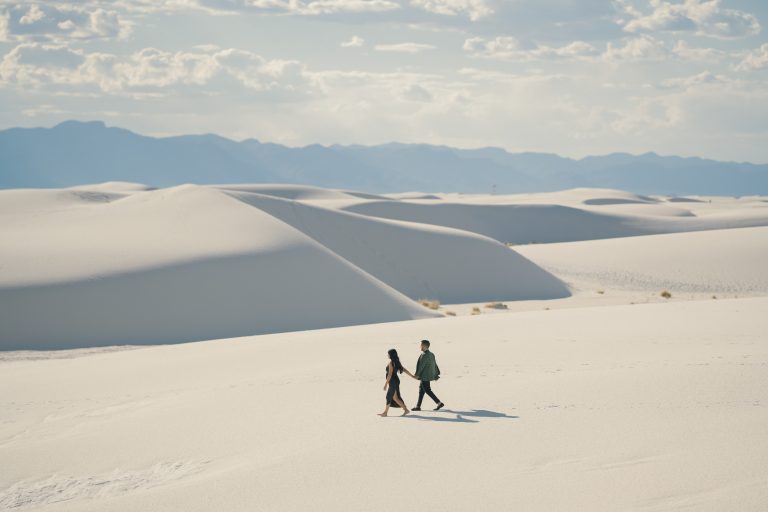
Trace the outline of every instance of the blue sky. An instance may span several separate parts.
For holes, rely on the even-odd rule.
[[[576,157],[620,151],[688,155],[768,163],[768,2],[737,0],[112,0],[25,2],[0,0],[0,126],[49,126],[66,119],[99,120],[151,135],[213,132],[236,139],[251,138],[291,145],[349,143],[421,142],[462,147],[497,146],[513,151],[541,151]]]

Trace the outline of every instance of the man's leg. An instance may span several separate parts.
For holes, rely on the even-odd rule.
[[[425,381],[421,381],[419,389],[419,393],[418,400],[416,407],[420,409],[425,394],[425,390],[424,387]]]
[[[439,399],[436,396],[431,389],[431,385],[429,381],[422,381],[420,389],[420,404],[422,398],[425,392],[437,405],[441,403]]]

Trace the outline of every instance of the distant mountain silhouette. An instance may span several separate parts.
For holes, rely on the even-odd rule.
[[[376,146],[310,146],[295,148],[250,139],[238,142],[214,135],[194,135],[159,138],[142,136],[121,128],[107,127],[101,122],[66,121],[52,128],[16,128],[0,131],[0,187],[58,187],[109,181],[131,181],[159,187],[187,183],[296,183],[373,192],[428,191],[478,193],[505,193],[547,191],[578,187],[617,188],[643,194],[696,194],[731,195],[768,194],[768,165],[716,161],[697,158],[666,157],[651,153],[636,156],[622,153],[588,157],[578,160],[540,153],[509,153],[499,148],[461,149],[421,144],[388,144]]]

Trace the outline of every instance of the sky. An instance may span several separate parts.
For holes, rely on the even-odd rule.
[[[98,120],[153,136],[212,132],[237,140],[249,138],[295,146],[321,144],[431,143],[465,148],[495,146],[512,151],[548,152],[573,157],[619,152],[672,154],[768,164],[768,2],[761,0],[110,0],[25,2],[0,0],[0,128],[53,125],[67,119]]]

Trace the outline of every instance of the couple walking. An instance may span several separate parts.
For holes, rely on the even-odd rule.
[[[395,349],[389,349],[388,354],[390,361],[386,369],[386,381],[383,389],[387,391],[385,410],[378,415],[386,418],[390,405],[402,407],[404,416],[410,413],[401,397],[399,386],[400,380],[398,375],[404,372],[413,378],[420,381],[418,404],[411,410],[420,411],[425,393],[437,404],[435,410],[441,409],[444,405],[431,390],[430,382],[439,379],[440,371],[436,363],[434,354],[429,349],[431,343],[427,340],[421,340],[420,345],[421,353],[417,362],[415,374],[413,374],[403,367]]]

